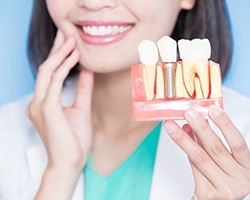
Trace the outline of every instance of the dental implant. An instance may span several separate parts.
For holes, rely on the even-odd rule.
[[[157,43],[157,44],[160,54],[162,61],[164,64],[163,69],[164,79],[165,97],[168,98],[174,98],[176,97],[175,78],[176,69],[177,53],[177,43],[175,40],[168,36],[163,36]]]

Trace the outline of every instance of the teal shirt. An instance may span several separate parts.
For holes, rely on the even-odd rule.
[[[89,159],[85,167],[84,172],[84,190],[85,200],[149,200],[150,189],[151,185],[157,147],[161,124],[160,122],[143,140],[131,155],[117,168],[107,177],[101,176],[94,171],[92,167],[92,161],[91,156]]]

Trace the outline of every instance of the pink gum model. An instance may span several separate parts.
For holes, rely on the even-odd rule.
[[[149,100],[151,101],[146,100],[145,88],[144,87],[143,72],[144,64],[139,64],[131,67],[132,89],[132,98],[133,120],[136,121],[156,121],[172,119],[175,120],[181,120],[185,119],[184,114],[187,109],[192,108],[200,113],[203,117],[207,119],[209,118],[208,113],[208,108],[212,105],[216,105],[223,108],[223,98],[221,97],[214,99],[201,99],[183,98],[179,98],[169,99],[167,98],[163,100]],[[209,60],[209,66],[214,65],[220,66],[219,65]]]

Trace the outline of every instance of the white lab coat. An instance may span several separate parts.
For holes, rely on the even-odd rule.
[[[32,96],[32,95],[0,108],[0,200],[28,200],[33,199],[39,186],[43,172],[47,162],[47,157],[45,149],[40,138],[35,129],[25,115],[25,109]],[[186,156],[178,146],[176,146],[162,128],[160,136],[155,164],[150,195],[150,200],[190,200],[192,196],[194,188],[194,183],[192,173]],[[239,95],[228,89],[224,88],[223,92],[224,97],[225,109],[237,127],[244,135],[247,141],[250,142],[250,100]],[[63,104],[70,105],[73,100],[74,95],[75,81],[70,80],[66,85],[62,94]],[[83,200],[84,196],[83,173],[80,177],[72,199],[75,200]],[[250,199],[250,197],[245,199]]]

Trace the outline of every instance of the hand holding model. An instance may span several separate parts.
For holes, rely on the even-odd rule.
[[[166,130],[174,141],[188,156],[193,173],[195,184],[195,188],[193,200],[210,199],[230,199],[235,200],[242,199],[250,193],[250,153],[246,143],[240,132],[236,128],[223,110],[216,106],[211,106],[209,109],[209,115],[211,119],[221,131],[230,149],[229,151],[221,140],[211,128],[208,122],[197,112],[190,108],[185,114],[185,117],[188,123],[181,128],[173,121],[167,121],[164,125]]]
[[[48,155],[48,164],[44,174],[40,191],[37,195],[38,199],[47,199],[46,197],[53,199],[68,199],[72,194],[75,185],[81,171],[85,165],[92,140],[91,106],[91,101],[93,85],[93,73],[86,70],[82,70],[79,76],[78,88],[75,100],[71,107],[63,107],[60,101],[60,97],[64,82],[69,72],[77,63],[79,59],[79,52],[75,50],[76,40],[72,37],[65,39],[61,31],[59,29],[54,44],[48,58],[39,68],[34,97],[27,110],[27,114],[37,129],[45,145]],[[66,193],[57,192],[63,189]],[[52,196],[51,194],[63,196]]]
[[[242,199],[250,193],[250,152],[244,138],[231,121],[225,112],[221,109],[222,105],[212,101],[207,102],[208,95],[213,100],[222,97],[220,74],[218,65],[209,66],[207,56],[209,59],[211,49],[208,39],[203,40],[197,39],[191,41],[187,40],[180,40],[180,53],[183,60],[182,66],[174,67],[176,60],[176,56],[175,52],[176,46],[174,40],[166,36],[160,40],[161,44],[159,50],[163,53],[162,60],[166,63],[170,63],[173,67],[173,76],[172,81],[164,81],[170,77],[157,62],[158,58],[157,48],[154,43],[148,40],[143,41],[138,47],[141,57],[141,61],[144,65],[139,65],[132,68],[132,77],[135,100],[140,102],[140,107],[134,106],[135,120],[154,120],[158,118],[167,120],[164,125],[166,131],[177,145],[185,152],[189,159],[193,174],[195,183],[195,187],[193,200],[208,199],[230,199],[234,200]],[[219,128],[229,148],[227,148],[218,135],[214,132],[206,118],[210,118],[215,125]],[[177,115],[181,120],[182,115],[187,122],[182,128],[172,120],[177,119]],[[188,100],[196,102],[193,104],[189,104],[183,113],[180,111]],[[143,80],[145,91],[141,91],[144,88],[138,86],[139,80]],[[178,67],[182,67],[183,76],[178,76]],[[160,115],[163,109],[166,109],[169,114]],[[197,106],[200,100],[206,103]],[[153,104],[150,109],[145,109],[146,106]],[[177,94],[175,99],[172,94]],[[167,102],[172,105],[167,107]],[[209,74],[212,75],[209,82]],[[173,107],[174,103],[176,103],[177,107]],[[204,110],[208,113],[204,116]],[[143,115],[137,114],[143,111]],[[158,106],[156,105],[164,104],[164,106]],[[197,82],[196,83],[196,79],[201,79]],[[151,79],[157,79],[150,82]],[[192,91],[188,93],[184,91]],[[171,94],[170,98],[167,94]],[[150,70],[147,69],[150,65]],[[138,98],[139,94],[142,97]]]

